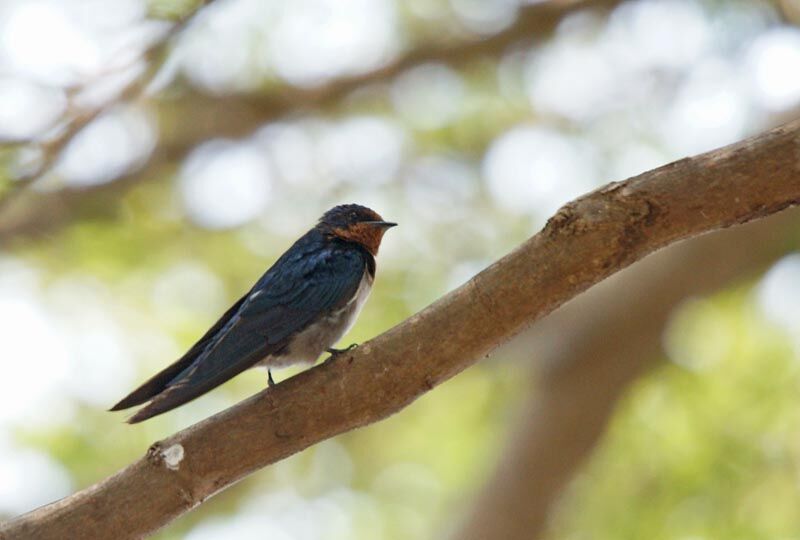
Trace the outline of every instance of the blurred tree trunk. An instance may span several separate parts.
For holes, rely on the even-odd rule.
[[[655,366],[662,355],[661,344],[662,333],[674,308],[688,297],[709,293],[761,270],[791,248],[786,239],[800,224],[800,212],[794,210],[734,229],[720,231],[672,246],[615,275],[564,305],[539,324],[514,347],[529,347],[538,368],[528,402],[521,408],[519,421],[493,475],[479,494],[461,529],[453,536],[454,540],[481,540],[491,538],[510,540],[531,540],[541,536],[557,498],[591,452],[604,432],[617,401],[641,374]]]
[[[477,361],[494,348],[574,296],[661,247],[720,228],[765,217],[800,203],[800,121],[691,159],[685,159],[592,192],[562,207],[541,232],[434,304],[342,358],[303,372],[221,413],[152,446],[146,456],[111,477],[69,497],[0,525],[0,538],[81,539],[136,538],[146,536],[252,472],[335,435],[388,417]],[[580,366],[576,364],[576,381],[584,377]],[[557,401],[547,410],[562,411]]]

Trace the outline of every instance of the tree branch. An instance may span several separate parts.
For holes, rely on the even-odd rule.
[[[9,205],[14,204],[18,197],[22,197],[29,187],[51,172],[72,139],[98,118],[120,103],[134,101],[143,95],[161,68],[158,58],[165,55],[169,43],[191,23],[201,10],[214,0],[200,0],[195,6],[175,19],[170,27],[158,38],[143,49],[140,60],[150,64],[133,78],[114,96],[87,108],[79,107],[71,103],[56,129],[52,129],[44,136],[23,142],[24,144],[34,146],[41,152],[41,160],[35,168],[16,178],[0,199],[0,211],[4,211]],[[70,89],[68,93],[72,100],[98,80],[103,78],[102,74],[79,87]],[[25,146],[18,142],[10,146]]]
[[[644,256],[675,241],[770,215],[800,202],[800,122],[795,122],[742,142],[689,159],[685,159],[592,192],[562,207],[540,232],[456,290],[409,319],[339,359],[304,372],[225,411],[153,445],[146,456],[106,480],[62,500],[5,523],[0,530],[0,538],[34,537],[41,540],[79,537],[87,540],[114,537],[138,538],[151,533],[245,476],[331,436],[384,419],[472,364],[496,347],[573,296]]]
[[[521,407],[518,424],[498,462],[497,468],[477,497],[472,509],[453,540],[481,540],[489,538],[508,540],[531,540],[543,534],[556,499],[601,438],[618,400],[641,374],[656,365],[660,357],[663,331],[676,306],[689,296],[706,294],[761,270],[792,247],[785,240],[800,225],[800,211],[794,209],[767,219],[697,238],[671,246],[615,275],[564,305],[525,336],[525,350],[530,351],[539,369],[528,402]]]
[[[49,232],[77,218],[97,218],[115,215],[125,193],[146,178],[158,178],[174,174],[175,165],[168,159],[156,157],[145,168],[123,176],[114,181],[96,185],[65,188],[52,191],[40,192],[28,189],[19,191],[4,204],[0,203],[0,248],[5,248],[17,240],[38,236]],[[156,147],[155,154],[161,154],[162,150]]]

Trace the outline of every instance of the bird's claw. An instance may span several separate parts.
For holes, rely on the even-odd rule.
[[[358,347],[358,343],[354,343],[343,349],[329,348],[325,350],[331,355],[325,360],[325,362],[329,362],[334,360],[340,355],[351,351]]]
[[[329,348],[325,350],[332,355],[336,355],[351,351],[358,347],[358,343],[354,343],[343,349]]]
[[[271,388],[275,386],[276,384],[272,376],[271,371],[272,370],[268,369],[268,387]]]

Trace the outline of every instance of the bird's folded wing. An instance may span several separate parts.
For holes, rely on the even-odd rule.
[[[366,265],[363,255],[356,251],[346,250],[335,252],[325,250],[306,256],[296,264],[277,266],[260,280],[227,322],[208,342],[195,361],[174,377],[162,392],[154,397],[150,404],[135,414],[128,422],[137,422],[174,408],[195,398],[235,376],[268,355],[277,353],[286,347],[294,334],[304,329],[318,317],[345,305],[356,293]]]

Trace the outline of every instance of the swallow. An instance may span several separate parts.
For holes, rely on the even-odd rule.
[[[117,411],[148,403],[127,420],[132,425],[178,407],[215,388],[248,368],[259,366],[268,368],[268,385],[274,385],[270,369],[300,363],[312,365],[325,350],[334,355],[344,351],[331,348],[353,325],[369,294],[375,277],[377,254],[385,231],[397,224],[385,221],[374,210],[355,204],[335,206],[323,215],[315,226],[294,243],[263,275],[247,293],[229,309],[181,358],[152,377],[109,410]]]

